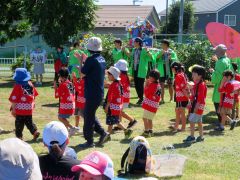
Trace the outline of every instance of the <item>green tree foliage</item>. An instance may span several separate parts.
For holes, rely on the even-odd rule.
[[[0,7],[0,44],[2,45],[8,41],[11,40],[24,36],[26,32],[27,31],[31,29],[31,27],[28,21],[26,20],[24,20],[23,5],[23,1],[19,0],[1,0]]]
[[[93,0],[25,0],[24,4],[26,15],[34,27],[36,27],[36,34],[41,34],[48,45],[52,47],[56,47],[67,42],[68,42],[69,38],[80,31],[88,31],[94,27],[94,22],[96,6]]]
[[[179,21],[180,5],[180,1],[177,1],[171,5],[169,11],[168,19],[167,32],[169,34],[177,34],[179,29]],[[187,1],[187,2],[184,3],[184,9],[183,28],[183,32],[186,33],[191,33],[193,30],[196,20],[196,19],[194,16],[194,9],[192,3]],[[166,33],[166,22],[162,28],[162,33]]]

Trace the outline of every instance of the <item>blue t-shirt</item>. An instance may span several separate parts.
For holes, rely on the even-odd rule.
[[[82,73],[86,75],[85,80],[85,89],[84,91],[86,100],[102,100],[104,95],[104,80],[106,65],[105,59],[98,53],[95,54],[87,58],[85,63],[81,71]]]

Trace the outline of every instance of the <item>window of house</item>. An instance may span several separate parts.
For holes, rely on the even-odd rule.
[[[32,37],[32,42],[35,43],[39,43],[39,38],[40,40],[39,35],[35,35],[33,36]]]
[[[236,15],[225,15],[224,18],[224,24],[230,26],[236,26]]]

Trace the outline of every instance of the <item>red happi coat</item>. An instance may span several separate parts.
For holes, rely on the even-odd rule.
[[[130,83],[129,78],[127,74],[121,73],[120,76],[121,80],[120,81],[123,88],[123,103],[129,103],[130,101]]]
[[[14,85],[13,90],[9,98],[9,100],[11,103],[15,103],[15,107],[16,115],[23,115],[21,116],[28,115],[32,115],[33,110],[35,106],[35,105],[34,101],[36,96],[38,96],[38,92],[37,91],[31,82],[29,80],[28,85],[22,85],[18,84]]]
[[[59,114],[73,115],[72,114],[74,113],[75,109],[75,93],[73,85],[69,80],[65,80],[67,81],[61,83],[57,89],[55,91],[55,98],[59,98]]]
[[[239,91],[237,91],[234,96],[235,102],[238,103],[239,101]],[[235,74],[235,80],[240,82],[240,74]]]
[[[232,83],[230,82],[232,81],[229,81],[227,82],[222,86],[223,87],[218,89],[221,94],[220,103],[220,107],[230,108],[231,109],[233,108],[234,100],[234,87]]]
[[[111,113],[111,115],[116,116],[120,115],[121,111],[122,111],[123,103],[122,91],[122,87],[119,81],[114,81],[109,87],[107,96],[107,100],[110,104],[110,108],[109,106]]]
[[[175,94],[176,100],[175,98],[176,102],[188,101],[188,97],[186,96],[185,95],[183,91],[184,90],[188,89],[187,88],[187,80],[184,74],[185,73],[177,73],[176,75],[175,73],[174,86]]]
[[[201,81],[197,84],[198,83],[194,82],[193,90],[192,88],[192,93],[190,98],[191,102],[191,105],[193,105],[195,100],[195,102],[199,105],[197,106],[195,105],[196,109],[197,108],[195,113],[199,115],[202,115],[203,114],[206,102],[207,91],[207,87],[204,81]],[[196,95],[197,92],[197,97]]]
[[[86,100],[84,96],[84,85],[85,81],[83,77],[82,79],[74,82],[74,85],[76,93],[75,102],[76,104],[76,108],[84,109],[85,105],[85,102]]]
[[[145,86],[144,92],[144,96],[145,96],[142,104],[142,108],[146,110],[151,112],[156,113],[159,106],[159,103],[161,98],[160,94],[161,96],[161,87],[159,83],[150,83]]]

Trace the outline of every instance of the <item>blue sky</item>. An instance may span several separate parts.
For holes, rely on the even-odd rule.
[[[157,11],[158,12],[159,12],[165,9],[166,5],[166,0],[141,0],[144,2],[138,2],[135,4],[142,5],[154,5]],[[133,4],[133,0],[98,0],[98,3],[96,4],[105,5],[131,5]],[[169,3],[173,2],[171,1],[173,0],[169,0]]]

